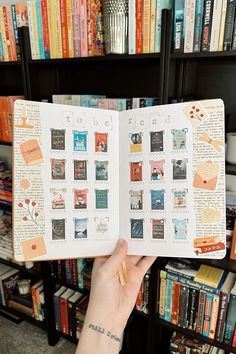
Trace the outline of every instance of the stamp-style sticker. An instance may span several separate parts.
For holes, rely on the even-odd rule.
[[[130,153],[137,153],[142,152],[142,143],[143,133],[141,132],[137,133],[131,133],[129,134],[130,140]]]
[[[107,181],[108,179],[108,161],[95,161],[95,179],[98,181]]]
[[[187,205],[187,197],[188,189],[180,189],[182,190],[176,189],[172,189],[173,197],[173,206],[175,210],[181,210],[186,209]]]
[[[87,161],[85,160],[74,160],[74,180],[87,180]]]
[[[173,219],[174,233],[174,239],[177,240],[186,240],[187,238],[187,229],[188,219]]]
[[[133,182],[138,182],[142,181],[142,161],[138,162],[130,162],[130,181]]]
[[[155,161],[151,160],[150,163],[150,179],[153,181],[160,181],[164,180],[164,168],[165,160],[159,160]]]
[[[199,161],[198,163],[197,161],[196,171],[193,182],[193,187],[199,189],[215,190],[216,188],[217,183],[218,179],[219,171],[220,166],[211,161]]]
[[[65,219],[53,219],[51,220],[52,224],[52,240],[65,240]]]
[[[108,150],[108,133],[102,133],[96,132],[95,135],[95,152],[107,152]]]
[[[162,239],[162,241],[165,237],[165,232],[164,227],[165,223],[165,219],[153,219],[151,220],[152,224],[152,238],[155,239]]]
[[[215,207],[209,207],[202,210],[202,219],[203,223],[209,224],[213,223],[217,223],[221,222],[221,211]]]
[[[64,159],[51,159],[51,175],[53,180],[65,180],[65,166],[66,160]]]
[[[95,231],[96,229],[97,236],[102,237],[109,236],[108,232],[109,230],[109,217],[96,217],[94,218],[95,224]]]
[[[35,258],[36,257],[43,256],[47,254],[47,251],[45,241],[43,236],[39,236],[28,240],[21,241],[21,246],[24,259],[24,261],[30,260]]]
[[[173,173],[173,180],[186,180],[187,178],[187,159],[185,158],[183,159],[172,159]]]
[[[193,125],[198,125],[207,118],[207,114],[199,103],[200,102],[194,102],[186,108],[184,110],[185,114],[186,114],[188,119],[192,122]]]
[[[143,228],[143,219],[131,219],[131,238],[136,239],[143,239],[144,235]]]
[[[178,151],[181,150],[181,151],[186,149],[186,141],[187,133],[188,129],[186,128],[182,128],[184,129],[172,129],[172,139],[173,149],[174,151]]]
[[[73,132],[73,150],[76,151],[86,152],[87,150],[87,132],[83,131],[79,131],[75,130]]]
[[[66,190],[65,188],[59,189],[51,188],[50,190],[52,199],[52,203],[51,205],[52,209],[65,209],[65,196]]]
[[[20,150],[24,161],[27,166],[34,166],[39,164],[43,162],[43,157],[40,145],[37,139],[29,139],[31,140],[27,140],[20,144]]]
[[[74,238],[77,239],[86,239],[87,237],[87,230],[88,218],[74,218]]]
[[[130,209],[133,210],[143,210],[143,190],[137,190],[139,191],[131,190],[130,191]]]
[[[87,196],[88,190],[86,189],[80,189],[82,190],[75,189],[74,192],[74,209],[87,209]]]
[[[154,210],[164,210],[164,199],[165,189],[160,189],[162,190],[151,190],[151,209]]]
[[[102,190],[95,189],[95,195],[96,209],[107,209],[108,207],[108,189]]]
[[[51,149],[54,150],[65,150],[65,129],[51,129]]]
[[[163,152],[164,150],[164,131],[157,131],[155,132],[150,132],[150,151],[153,152]]]

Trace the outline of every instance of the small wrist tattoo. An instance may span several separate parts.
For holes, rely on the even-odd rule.
[[[94,324],[89,323],[91,324],[88,325],[88,329],[89,328],[101,334],[103,334],[115,341],[118,342],[122,341],[121,340],[119,337],[109,331],[105,330],[104,328]]]

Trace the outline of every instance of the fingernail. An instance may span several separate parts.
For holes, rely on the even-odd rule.
[[[125,240],[123,239],[119,239],[118,244],[119,247],[123,247],[125,244]]]

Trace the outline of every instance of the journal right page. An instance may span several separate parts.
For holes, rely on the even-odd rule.
[[[186,257],[224,258],[225,252],[225,168],[224,145],[224,105],[221,99],[201,101],[167,105],[131,110],[120,113],[120,236],[127,239],[129,246],[129,254]]]

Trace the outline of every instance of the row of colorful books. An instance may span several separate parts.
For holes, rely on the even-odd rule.
[[[189,353],[202,354],[225,354],[225,351],[214,346],[202,342],[197,339],[191,339],[177,332],[174,332],[170,341],[170,354],[185,354]]]
[[[26,4],[21,4],[20,3],[16,4],[8,5],[4,6],[0,6],[0,61],[15,61],[20,60],[20,47],[19,32],[18,28],[24,26],[28,26],[27,15],[27,11]]]
[[[11,212],[0,210],[0,258],[7,260],[11,260],[13,258],[12,235],[12,216]]]
[[[14,107],[14,103],[16,99],[24,99],[24,97],[22,96],[1,96],[0,99],[0,141],[7,142],[12,142],[13,117]],[[1,20],[0,18],[0,22],[1,24]]]
[[[107,109],[120,111],[151,106],[154,106],[158,104],[158,98],[152,97],[146,97],[124,98],[108,98],[104,95],[71,95],[52,95],[52,102],[58,104],[63,104],[79,106],[94,108]]]
[[[236,320],[236,314],[235,310],[236,302],[236,274],[202,264],[200,266],[192,264],[187,260],[180,260],[176,259],[168,262],[163,270],[160,271],[160,290],[158,308],[160,318],[172,323],[181,327],[190,329],[205,336],[236,347],[236,332],[235,328]]]
[[[83,325],[88,304],[89,296],[73,290],[64,286],[62,286],[54,293],[53,298],[56,330],[61,332],[74,338],[80,339],[79,338]]]
[[[236,32],[235,9],[236,1],[218,0],[191,0],[187,1],[179,0],[175,0],[174,11],[174,26],[173,45],[174,51],[180,51],[186,53],[203,51],[207,52],[235,50],[236,48]]]
[[[87,258],[79,258],[77,259],[73,259],[53,261],[50,262],[51,270],[51,276],[59,283],[64,284],[70,287],[81,289],[85,289],[89,290],[91,286],[91,276],[93,261],[93,259]]]

